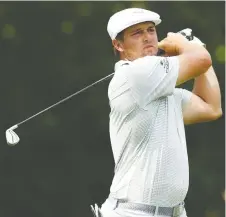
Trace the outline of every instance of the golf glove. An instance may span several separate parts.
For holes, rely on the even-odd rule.
[[[192,43],[195,43],[205,47],[207,46],[198,38],[193,35],[192,30],[193,29],[187,28],[178,32],[180,33],[184,36],[186,36],[184,37]]]

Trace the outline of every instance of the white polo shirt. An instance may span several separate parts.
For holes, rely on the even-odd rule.
[[[136,202],[162,206],[173,206],[178,204],[184,200],[187,193],[189,182],[189,170],[186,143],[182,111],[183,106],[188,102],[191,97],[192,93],[183,89],[175,88],[179,67],[178,57],[167,57],[148,56],[132,61],[120,61],[115,64],[115,73],[109,85],[108,93],[111,110],[110,115],[110,136],[115,164],[115,173],[110,190],[111,196],[121,199],[125,199]]]

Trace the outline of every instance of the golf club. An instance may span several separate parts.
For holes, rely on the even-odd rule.
[[[115,74],[113,73],[93,83],[78,91],[72,94],[56,103],[39,112],[28,118],[14,125],[13,126],[6,130],[5,135],[6,133],[6,140],[8,145],[11,146],[15,146],[20,140],[19,136],[14,132],[15,129],[29,120],[30,120],[35,117],[54,107],[64,102],[74,96],[79,94],[80,93],[101,82],[109,78]]]
[[[6,140],[9,146],[15,146],[20,140],[19,136],[13,131],[17,128],[18,128],[19,125],[21,125],[31,119],[54,107],[67,100],[76,95],[99,83],[100,82],[105,80],[110,77],[114,75],[114,73],[111,74],[95,82],[67,97],[41,111],[30,117],[20,122],[6,130],[5,135],[6,133]],[[188,28],[178,32],[185,36],[190,42],[193,38],[192,30]],[[164,53],[164,51],[160,49],[159,48],[157,56],[158,55],[163,55]]]

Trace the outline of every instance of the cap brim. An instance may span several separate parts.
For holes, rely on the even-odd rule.
[[[133,21],[132,23],[128,23],[128,25],[126,25],[122,28],[118,30],[118,32],[114,37],[113,35],[112,40],[116,38],[119,33],[128,28],[134,25],[145,22],[153,22],[155,26],[159,25],[161,23],[161,19],[154,20],[152,19],[140,19],[142,20]]]

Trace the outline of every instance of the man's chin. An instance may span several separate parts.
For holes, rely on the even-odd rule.
[[[145,53],[144,56],[157,56],[158,52],[159,51],[152,51]]]
[[[156,56],[158,54],[156,53],[157,54],[151,53],[147,53],[146,55],[145,53],[143,57],[148,56]]]

